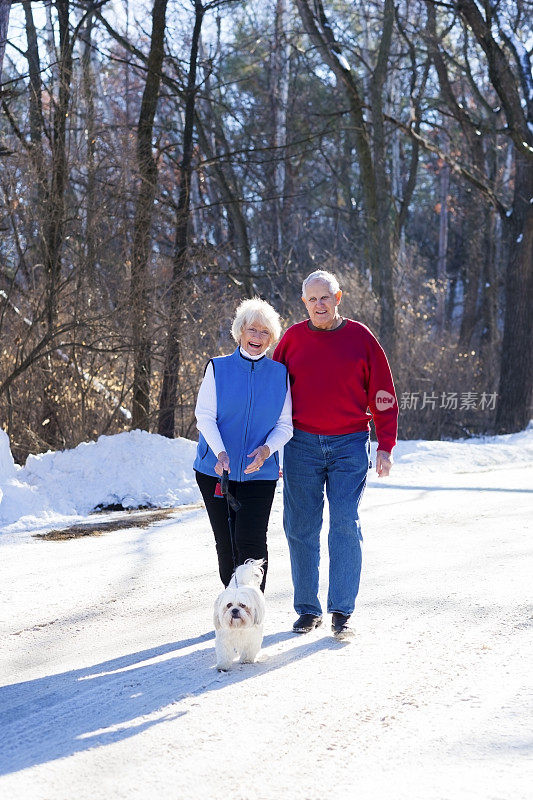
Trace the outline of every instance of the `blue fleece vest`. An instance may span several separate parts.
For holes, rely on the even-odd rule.
[[[246,456],[257,447],[263,445],[278,420],[284,404],[287,388],[287,371],[284,365],[265,357],[256,361],[245,359],[237,348],[232,355],[212,359],[217,394],[217,425],[230,460],[230,479],[237,481],[264,480],[277,480],[279,476],[279,459],[277,451],[267,459],[259,471],[244,475],[244,469],[254,460]],[[216,476],[214,469],[218,454],[214,454],[200,432],[194,469],[205,474]]]

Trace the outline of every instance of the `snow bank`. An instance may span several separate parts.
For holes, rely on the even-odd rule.
[[[478,437],[466,440],[442,441],[425,441],[421,440],[399,441],[394,451],[395,468],[393,472],[405,474],[417,472],[455,473],[481,471],[498,467],[504,468],[533,462],[533,422],[526,430],[518,433],[492,437]]]
[[[10,450],[9,438],[5,432],[0,429],[0,524],[12,522],[23,516],[46,517],[49,510],[46,497],[41,494],[38,488],[27,484],[21,476],[21,468],[16,466]]]
[[[102,436],[95,442],[82,443],[74,449],[29,456],[25,466],[9,473],[9,459],[4,452],[1,463],[8,465],[0,473],[0,484],[4,495],[0,503],[0,524],[6,525],[17,521],[33,528],[36,517],[43,516],[49,521],[53,515],[66,516],[86,515],[100,505],[122,504],[126,509],[147,505],[170,507],[196,502],[200,499],[192,469],[196,446],[194,442],[181,438],[172,440],[158,435],[137,430],[110,436]],[[2,440],[4,449],[6,438],[5,433]]]
[[[0,487],[4,482],[5,480],[13,478],[16,474],[16,470],[13,457],[10,450],[9,437],[7,436],[6,432],[0,429]]]

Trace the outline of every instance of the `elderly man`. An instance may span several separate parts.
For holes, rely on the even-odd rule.
[[[329,581],[327,611],[332,614],[332,633],[338,639],[350,639],[354,634],[349,624],[359,587],[361,568],[361,529],[358,510],[369,467],[369,420],[373,418],[378,441],[376,468],[379,477],[388,476],[392,463],[392,450],[396,442],[398,408],[390,368],[383,349],[368,327],[339,315],[342,293],[335,275],[318,269],[303,281],[302,298],[310,318],[287,329],[272,357],[286,365],[289,373],[292,396],[294,436],[284,447],[284,525],[290,551],[295,611],[300,615],[292,627],[295,633],[307,633],[322,624],[322,608],[318,597],[320,545],[325,486],[329,504]]]

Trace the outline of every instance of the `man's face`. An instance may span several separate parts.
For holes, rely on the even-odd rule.
[[[322,329],[329,329],[334,326],[337,316],[336,311],[342,295],[340,290],[335,294],[332,293],[327,283],[319,279],[307,283],[305,291],[305,295],[302,299],[306,307],[310,320],[315,327]]]

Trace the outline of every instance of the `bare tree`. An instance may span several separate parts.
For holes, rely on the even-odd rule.
[[[152,15],[152,30],[150,42],[150,50],[146,64],[147,71],[137,128],[137,160],[140,179],[140,186],[136,197],[131,265],[130,297],[134,366],[132,409],[132,427],[148,430],[150,411],[151,339],[148,323],[150,286],[149,275],[150,240],[154,202],[157,184],[157,166],[152,147],[154,120],[158,101],[164,52],[167,0],[154,0]]]
[[[51,177],[46,210],[43,235],[45,272],[47,277],[47,322],[50,329],[54,326],[57,316],[58,293],[60,282],[61,260],[65,223],[65,193],[68,177],[66,130],[71,94],[73,41],[71,37],[69,16],[70,12],[70,0],[57,0],[56,5],[59,34],[59,84],[57,101],[54,108],[51,148]]]
[[[428,6],[428,42],[430,54],[438,76],[441,93],[449,111],[458,122],[465,140],[472,167],[479,176],[485,176],[485,155],[483,139],[480,135],[479,127],[482,119],[474,120],[456,95],[439,42],[436,27],[435,7],[431,2]],[[478,315],[477,311],[483,260],[485,239],[484,226],[478,223],[486,213],[486,206],[480,194],[475,192],[471,200],[474,205],[469,216],[475,220],[469,231],[465,248],[464,269],[464,282],[465,286],[462,319],[459,337],[459,350],[467,350],[470,345]],[[448,175],[447,182],[449,186],[449,168],[445,162],[442,169]],[[444,256],[439,247],[439,265]],[[440,281],[445,277],[445,267],[439,276]],[[448,212],[441,206],[441,215]]]
[[[371,266],[373,288],[379,297],[381,313],[380,324],[380,338],[389,355],[393,357],[396,343],[395,324],[395,302],[393,284],[393,235],[395,230],[392,215],[391,195],[387,172],[383,89],[386,80],[394,20],[394,0],[385,0],[383,11],[382,32],[376,62],[370,83],[369,98],[365,101],[361,84],[342,52],[329,23],[321,0],[295,0],[306,31],[346,93],[355,130],[355,144],[360,171],[360,177],[365,209],[365,221],[368,239],[368,256]],[[370,105],[372,110],[372,127],[365,116],[365,105]]]
[[[284,199],[286,187],[286,172],[287,122],[290,75],[290,46],[288,33],[289,13],[289,0],[276,0],[274,12],[274,38],[270,61],[270,97],[272,112],[272,138],[273,158],[270,171],[271,175],[272,214],[271,221],[273,230],[274,262],[279,273],[283,266],[285,245],[284,240]]]
[[[169,289],[169,317],[162,383],[159,405],[158,433],[169,438],[174,438],[176,397],[180,359],[180,344],[182,333],[182,317],[187,273],[189,268],[188,257],[190,213],[190,195],[194,145],[193,137],[196,115],[197,81],[198,59],[202,26],[206,12],[233,0],[213,0],[204,6],[200,0],[194,0],[194,23],[190,48],[187,81],[183,97],[185,105],[178,192],[178,198],[176,206],[176,226],[173,256],[172,280]]]
[[[506,211],[503,203],[498,204],[508,242],[508,257],[505,275],[505,311],[496,428],[499,434],[523,429],[529,419],[532,390],[533,352],[533,318],[531,314],[531,301],[533,297],[533,159],[533,80],[529,55],[507,22],[500,19],[496,6],[484,3],[482,13],[475,0],[457,0],[451,4],[471,31],[486,60],[487,76],[505,115],[506,126],[503,132],[512,140],[514,155],[514,177],[511,207]],[[461,123],[465,134],[472,129],[464,109],[456,107],[455,112]],[[469,173],[479,186],[487,183],[480,173],[480,163]],[[426,0],[430,13],[438,3]],[[446,77],[443,70],[444,81],[440,84],[446,86]]]
[[[503,48],[494,37],[491,14],[484,18],[474,0],[458,0],[455,5],[486,55],[490,79],[505,112],[509,133],[515,148],[515,169],[512,213],[505,218],[509,242],[509,251],[505,287],[505,315],[501,357],[501,366],[496,427],[499,434],[523,429],[529,420],[532,389],[533,349],[533,318],[531,314],[531,302],[533,298],[533,160],[533,79],[529,55],[514,37],[512,31],[501,30],[507,47]]]
[[[246,294],[251,297],[254,293],[251,266],[251,257],[248,224],[243,211],[242,196],[242,187],[229,154],[230,148],[211,85],[211,70],[207,67],[204,71],[203,96],[196,105],[195,111],[196,129],[201,150],[204,154],[207,170],[211,172],[227,215],[231,232],[231,243],[234,248],[236,268],[231,270],[232,275],[236,273],[237,280],[243,283]]]
[[[158,433],[169,438],[174,438],[176,392],[180,359],[180,341],[182,333],[181,318],[187,268],[188,235],[190,207],[190,193],[193,153],[193,135],[197,87],[196,80],[200,34],[206,9],[200,0],[194,0],[195,17],[190,52],[187,84],[185,92],[185,113],[180,170],[180,179],[176,212],[176,228],[173,258],[172,282],[170,288],[170,311],[165,358],[159,408]]]

